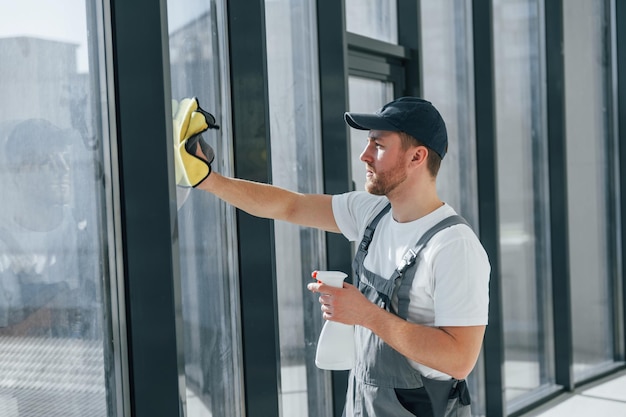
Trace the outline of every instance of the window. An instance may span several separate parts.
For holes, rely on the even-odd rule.
[[[200,417],[214,415],[242,415],[243,393],[238,311],[239,305],[238,297],[233,212],[216,198],[200,191],[178,188],[178,224],[180,240],[180,259],[182,296],[187,416]],[[196,96],[202,108],[215,115],[221,128],[217,131],[211,130],[203,134],[204,139],[215,149],[216,159],[213,163],[218,171],[228,173],[231,168],[228,156],[232,149],[229,141],[228,82],[226,78],[224,35],[224,5],[220,2],[209,2],[191,5],[186,1],[168,1],[168,21],[169,25],[172,97],[176,100]]]
[[[432,102],[437,107],[446,123],[449,147],[438,174],[437,184],[440,197],[466,219],[478,233],[477,177],[476,166],[476,143],[474,123],[475,117],[474,108],[471,4],[457,0],[446,1],[434,0],[421,0],[420,7],[422,40],[420,45],[422,61],[423,97]],[[472,398],[472,413],[477,416],[484,415],[484,386],[483,357],[481,356],[468,380],[469,387]]]
[[[534,0],[497,1],[493,2],[494,31],[494,51],[496,94],[498,201],[500,217],[500,242],[505,364],[505,391],[508,411],[513,410],[528,402],[531,396],[554,383],[550,274],[547,178],[547,139],[544,114],[545,110],[543,39],[543,2]]]
[[[397,1],[373,0],[346,0],[345,6],[346,14],[346,25],[347,31],[379,40],[396,44],[398,43],[397,5]]]
[[[435,105],[445,121],[448,134],[449,149],[438,175],[438,186],[441,197],[467,219],[478,231],[477,194],[475,159],[474,105],[471,26],[471,9],[467,3],[456,1],[430,1],[421,1],[422,31],[421,53],[423,58],[423,97]]]
[[[390,82],[381,81],[373,79],[351,76],[349,79],[349,111],[359,113],[372,113],[378,110],[385,104],[393,100],[393,84]],[[363,151],[367,143],[368,130],[349,129],[351,159],[352,179],[354,186],[354,190],[365,191],[366,170],[365,165],[360,159],[360,155]]]
[[[113,349],[119,352],[119,339],[110,329],[116,329],[117,308],[108,296],[116,291],[116,277],[114,268],[115,238],[108,214],[112,213],[109,148],[107,97],[100,94],[106,84],[103,49],[102,11],[99,2],[69,1],[61,5],[53,2],[30,0],[3,6],[0,18],[0,151],[0,195],[3,201],[0,208],[0,415],[15,417],[38,415],[44,409],[47,416],[122,416],[124,412],[121,403],[121,364],[114,359]]]
[[[317,73],[316,39],[315,2],[307,1],[274,0],[265,2],[270,115],[272,183],[291,190],[307,193],[322,193],[319,100]],[[276,268],[279,328],[281,384],[280,392],[281,414],[285,416],[307,416],[330,415],[332,410],[330,373],[321,371],[314,366],[317,341],[322,324],[321,313],[316,299],[306,288],[313,270],[325,269],[323,235],[320,231],[275,221]]]
[[[614,356],[614,302],[612,288],[616,265],[611,248],[616,246],[614,231],[617,221],[611,213],[612,177],[611,149],[613,145],[609,120],[610,114],[608,76],[610,58],[607,54],[608,13],[603,2],[572,1],[563,3],[564,15],[565,86],[566,110],[568,198],[570,262],[574,359],[574,378],[579,381],[601,372],[612,365]]]

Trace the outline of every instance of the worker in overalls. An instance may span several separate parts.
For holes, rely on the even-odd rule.
[[[202,189],[255,216],[276,219],[342,234],[348,239],[359,243],[353,264],[354,284],[344,283],[343,288],[336,288],[319,283],[309,283],[309,290],[318,294],[324,319],[355,325],[357,355],[356,366],[351,370],[344,414],[348,417],[470,416],[470,400],[465,379],[474,367],[480,351],[487,320],[490,265],[483,247],[464,219],[438,197],[436,186],[437,173],[448,146],[445,124],[439,113],[430,102],[414,97],[403,97],[387,104],[374,114],[345,113],[346,122],[353,128],[369,131],[367,144],[360,157],[367,169],[365,191],[356,191],[334,196],[296,193],[274,186],[225,177],[212,171],[213,150],[200,140],[198,135],[216,121],[199,107],[196,99],[186,103],[175,115],[175,140],[180,151],[178,164],[187,185]]]

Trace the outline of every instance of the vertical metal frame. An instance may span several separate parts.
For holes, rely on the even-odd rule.
[[[486,396],[486,414],[490,416],[506,416],[504,393],[504,347],[501,299],[499,235],[499,226],[496,148],[495,82],[494,75],[492,9],[491,0],[473,0],[472,6],[475,98],[477,167],[479,218],[479,235],[491,263],[489,319],[484,341]]]
[[[620,183],[619,179],[618,112],[616,91],[617,83],[617,69],[615,5],[613,0],[604,0],[604,50],[606,66],[604,88],[607,96],[606,100],[607,108],[605,116],[607,130],[605,150],[607,157],[605,172],[609,191],[606,200],[606,216],[608,220],[605,230],[608,239],[607,252],[607,262],[609,266],[609,277],[610,311],[612,322],[611,330],[613,338],[613,362],[623,361],[624,351],[622,324],[623,306],[621,274],[622,270],[622,262],[620,250],[621,241],[620,232],[619,198],[621,194],[619,190]]]
[[[409,54],[408,60],[404,62],[405,73],[405,95],[414,96],[420,97],[422,92],[422,72],[421,63],[422,63],[420,46],[421,42],[421,9],[420,0],[397,0],[398,22],[398,38],[399,44],[406,48]]]
[[[573,368],[573,340],[571,314],[571,303],[568,220],[566,137],[566,129],[564,67],[564,58],[563,7],[562,0],[545,1],[545,29],[546,89],[549,169],[551,244],[553,300],[554,315],[555,382],[570,391],[574,389]]]
[[[335,194],[346,192],[351,189],[351,168],[348,129],[342,117],[348,106],[348,75],[347,48],[345,24],[345,0],[318,0],[317,5],[320,95],[321,109],[323,175],[324,179],[324,193]],[[351,271],[351,248],[349,243],[342,235],[326,233],[327,268],[331,270]],[[333,399],[334,416],[341,416],[344,406],[348,375],[347,371],[332,371]]]
[[[257,218],[238,210],[236,215],[237,229],[243,351],[243,364],[246,417],[279,416],[280,356],[278,334],[278,325],[273,221]],[[236,177],[266,183],[271,183],[270,138],[266,54],[265,11],[263,1],[229,0],[227,4],[232,111],[234,146],[234,168]]]
[[[177,244],[173,237],[175,197],[171,141],[171,120],[167,44],[165,0],[156,3],[146,0],[133,1],[110,0],[112,41],[113,92],[116,124],[115,131],[119,168],[119,185],[123,265],[125,284],[126,315],[131,414],[135,417],[172,416],[180,415],[184,392],[183,365],[180,355],[177,319],[180,320],[180,298],[173,278],[178,271],[174,264]]]
[[[622,338],[619,342],[621,349],[617,351],[618,355],[615,359],[621,361],[625,360],[623,350],[626,343],[626,315],[624,307],[626,300],[626,275],[624,265],[626,257],[626,225],[625,221],[626,217],[626,3],[616,0],[613,4],[614,11],[615,57],[616,84],[615,88],[616,100],[616,124],[617,130],[616,134],[618,143],[617,154],[618,173],[619,173],[617,188],[617,203],[618,209],[617,214],[620,226],[619,230],[617,254],[621,259],[621,267],[618,279],[621,285],[621,309],[617,312],[621,313],[617,318],[617,322],[620,329]]]
[[[535,242],[535,285],[538,290],[536,294],[537,300],[535,308],[539,329],[543,329],[538,332],[539,358],[538,356],[540,385],[545,381],[552,382],[553,372],[553,354],[552,349],[553,330],[551,300],[552,291],[551,282],[551,266],[549,229],[550,225],[549,203],[547,151],[546,134],[547,133],[545,83],[546,76],[545,61],[546,57],[545,48],[545,21],[543,1],[537,0],[538,19],[536,25],[531,26],[530,32],[533,37],[532,42],[536,43],[539,52],[538,57],[539,64],[532,73],[531,78],[541,85],[539,89],[541,93],[537,96],[531,94],[531,112],[532,136],[531,153],[533,160],[540,162],[533,167],[534,173],[532,177],[534,194],[533,199],[534,224],[533,229],[534,235],[538,237]],[[529,63],[529,67],[532,72],[535,64]]]
[[[102,149],[102,157],[106,171],[110,172],[110,192],[105,195],[107,211],[106,215],[107,233],[110,248],[107,253],[108,267],[103,274],[107,274],[108,282],[104,292],[110,300],[104,312],[110,319],[107,324],[111,337],[111,344],[104,349],[105,355],[112,355],[108,360],[111,365],[112,378],[107,381],[107,390],[113,393],[108,398],[113,399],[116,415],[131,415],[130,396],[127,325],[126,325],[123,251],[121,235],[121,220],[118,215],[121,211],[121,203],[119,182],[120,172],[117,162],[119,153],[117,143],[115,104],[112,99],[115,95],[115,85],[113,65],[113,45],[111,3],[104,2],[91,7],[88,13],[95,13],[91,23],[99,35],[92,37],[102,39],[103,43],[97,59],[90,57],[90,73],[95,66],[103,65],[104,69],[101,81],[101,90],[107,93],[107,113],[102,113],[103,108],[99,109],[103,119],[101,126],[103,130]],[[108,133],[109,141],[103,138]],[[98,21],[102,22],[102,27],[96,23]]]

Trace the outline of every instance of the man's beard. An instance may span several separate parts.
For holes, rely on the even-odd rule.
[[[407,178],[406,170],[401,169],[399,166],[390,171],[379,173],[373,172],[372,176],[366,180],[365,187],[366,191],[374,195],[378,195],[382,196],[390,193]]]

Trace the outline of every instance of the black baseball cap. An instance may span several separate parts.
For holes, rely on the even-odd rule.
[[[435,151],[442,159],[445,155],[447,150],[447,132],[444,120],[431,102],[415,97],[401,97],[386,104],[374,114],[355,113],[345,112],[344,117],[347,124],[353,128],[361,130],[401,131],[410,135],[429,148]]]

